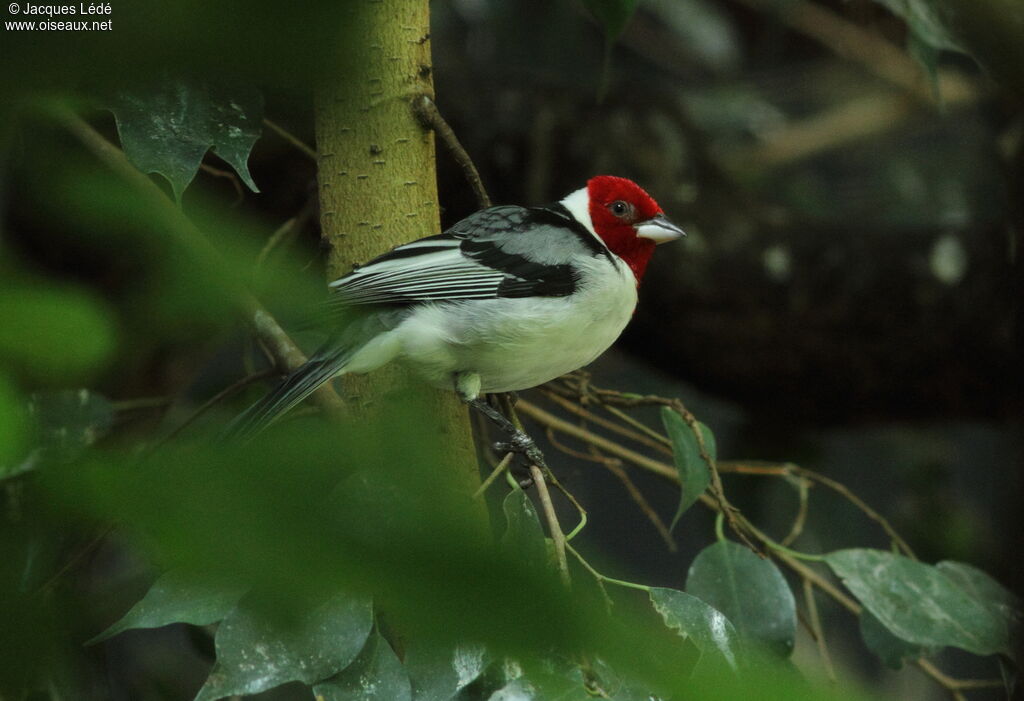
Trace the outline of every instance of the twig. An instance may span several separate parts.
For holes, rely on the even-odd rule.
[[[160,409],[167,407],[173,401],[171,397],[145,397],[133,399],[113,401],[112,406],[115,412],[126,412],[139,410]]]
[[[258,255],[254,266],[257,271],[263,266],[270,253],[287,240],[291,238],[301,230],[310,219],[315,208],[313,199],[311,197],[297,214],[283,223],[268,239]]]
[[[958,679],[951,677],[943,672],[927,659],[920,658],[914,662],[924,672],[953,693],[963,690],[994,688],[1002,687],[1004,683],[999,679]]]
[[[670,531],[622,466],[620,461],[613,459],[606,459],[604,463],[605,467],[620,479],[627,491],[641,510],[658,532],[670,552],[677,552],[678,548]]]
[[[267,368],[241,378],[225,388],[201,404],[195,411],[164,437],[152,446],[152,451],[170,441],[212,407],[218,403],[232,396],[250,384],[257,381],[277,374],[276,368]]]
[[[507,453],[475,492],[473,496],[474,499],[479,499],[496,479],[507,469],[513,456],[513,453]]]
[[[860,510],[870,519],[879,524],[894,543],[910,558],[916,559],[916,555],[903,538],[901,538],[885,517],[878,513],[865,502],[844,485],[828,477],[808,469],[793,465],[792,467],[795,474],[819,483],[840,494]]]
[[[433,100],[428,95],[420,95],[413,99],[412,108],[415,115],[425,128],[432,129],[448,150],[457,164],[462,170],[466,180],[473,190],[480,210],[491,206],[491,202],[478,171],[475,165],[451,128],[443,118]]]
[[[610,440],[579,427],[546,411],[526,400],[520,400],[518,407],[519,411],[544,425],[549,426],[560,432],[573,436],[593,445],[600,449],[669,479],[678,482],[678,474],[675,468],[665,463],[654,460]]]
[[[530,472],[537,490],[553,544],[558,568],[563,585],[568,589],[571,585],[566,556],[567,543],[556,514],[546,485],[544,472],[536,465],[530,465]]]
[[[546,397],[568,411],[587,420],[632,440],[665,453],[671,455],[671,450],[652,439],[642,434],[624,427],[588,410],[579,404],[551,391],[542,391]],[[614,407],[604,406],[606,410],[619,411]]]
[[[810,580],[803,578],[803,590],[805,602],[808,611],[809,623],[813,632],[824,667],[829,678],[833,683],[837,681],[835,671],[826,642],[814,596],[814,587]]]
[[[798,511],[788,534],[782,539],[781,544],[784,546],[790,546],[802,533],[805,525],[808,512],[809,496],[808,479],[801,477],[797,486],[799,501]]]
[[[154,215],[163,221],[172,233],[188,247],[197,249],[205,256],[220,256],[216,250],[193,224],[150,178],[132,165],[122,151],[107,140],[80,117],[69,109],[58,109],[54,114],[84,146],[106,165],[129,182],[146,201]],[[240,281],[231,280],[246,316],[250,319],[258,335],[273,355],[275,362],[284,370],[294,370],[306,362],[306,358],[267,310],[248,292]],[[325,408],[335,412],[341,408],[342,402],[329,383],[324,383],[313,396]]]
[[[263,118],[263,124],[279,135],[286,141],[310,158],[316,161],[316,151],[290,132],[274,122],[267,118]]]
[[[232,204],[233,208],[240,204],[244,201],[244,191],[241,183],[237,175],[233,172],[217,168],[201,162],[200,166],[201,170],[214,176],[215,177],[227,179],[231,182],[236,194],[236,199]]]

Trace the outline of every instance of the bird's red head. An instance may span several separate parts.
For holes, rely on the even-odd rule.
[[[587,184],[589,214],[596,234],[605,242],[609,249],[629,265],[639,283],[645,271],[656,244],[675,239],[683,235],[683,231],[668,221],[656,201],[637,184],[625,178],[606,175],[591,178]]]

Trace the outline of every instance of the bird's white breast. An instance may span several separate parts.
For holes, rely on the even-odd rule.
[[[616,340],[632,316],[637,300],[636,280],[627,266],[617,258],[614,265],[604,256],[585,259],[577,266],[580,274],[576,291],[565,297],[504,298],[424,305],[392,332],[400,347],[399,358],[438,386],[451,387],[453,373],[468,372],[480,374],[483,392],[521,390],[541,384],[590,363]]]

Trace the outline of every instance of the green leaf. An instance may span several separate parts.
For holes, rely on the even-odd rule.
[[[130,629],[159,627],[175,623],[186,623],[194,625],[208,625],[222,620],[230,613],[244,593],[243,589],[172,570],[162,575],[150,588],[144,597],[138,602],[119,620],[86,644],[93,644]]]
[[[526,563],[539,568],[547,563],[547,551],[544,534],[537,514],[532,502],[523,489],[514,489],[504,499],[502,508],[506,519],[506,530],[501,541],[503,551],[516,561]]]
[[[652,604],[668,626],[677,630],[683,637],[691,640],[703,655],[719,655],[733,670],[738,667],[739,640],[737,631],[730,621],[719,611],[694,596],[681,591],[667,588],[652,588],[649,593]]]
[[[314,686],[313,691],[315,697],[324,701],[411,701],[412,695],[410,680],[401,662],[388,643],[378,634],[374,633],[370,637],[356,660],[340,673]]]
[[[263,102],[261,94],[255,89],[235,87],[228,89],[202,81],[167,78],[148,88],[129,93],[119,93],[108,107],[115,116],[123,150],[133,164],[145,173],[159,173],[171,183],[176,199],[180,200],[183,192],[195,176],[207,151],[211,149],[232,167],[251,190],[258,192],[247,166],[248,155],[261,132]]]
[[[453,649],[443,650],[434,645],[421,645],[410,649],[406,656],[405,665],[410,676],[416,701],[448,701],[484,674],[491,660],[486,648],[478,644],[460,644]]]
[[[763,559],[747,548],[731,541],[720,541],[702,550],[691,565],[686,582],[686,591],[724,614],[733,624],[742,639],[761,643],[781,655],[789,655],[793,648],[796,629],[795,603],[791,590],[776,566],[769,560]]]
[[[662,421],[673,447],[673,457],[681,483],[680,501],[670,527],[672,531],[679,519],[698,499],[710,484],[711,476],[708,466],[701,455],[699,444],[693,431],[678,413],[667,407],[662,407],[661,414]],[[702,423],[697,423],[707,452],[712,461],[716,460],[716,445],[714,436],[708,427]]]
[[[584,0],[585,6],[603,26],[609,41],[613,41],[621,35],[635,11],[639,0]]]
[[[29,413],[36,421],[38,445],[47,458],[62,461],[69,461],[79,456],[84,449],[92,445],[107,433],[113,422],[115,410],[107,398],[87,389],[78,389],[33,394],[29,404]]]
[[[1011,655],[1007,623],[940,569],[890,552],[871,549],[846,549],[825,555],[826,562],[868,610],[897,637],[915,644],[936,647],[953,646],[981,655],[1000,653]]]
[[[322,681],[345,669],[358,655],[368,638],[372,625],[372,606],[369,600],[347,595],[336,595],[322,605],[310,610],[291,626],[284,626],[256,613],[242,602],[220,624],[215,639],[217,660],[209,677],[197,696],[197,701],[207,701],[233,695],[255,694],[292,681],[299,681],[311,685]]]
[[[1010,651],[1020,651],[1019,645],[1022,621],[1024,621],[1024,603],[1021,599],[983,571],[968,564],[952,561],[941,561],[934,566],[955,583],[966,593],[983,606],[1002,629],[998,635],[1009,641]]]
[[[24,285],[8,286],[0,297],[0,319],[4,319],[5,329],[0,336],[0,360],[6,365],[16,365],[31,373],[52,382],[79,375],[94,369],[109,356],[114,346],[114,327],[107,308],[89,294],[72,289]]]
[[[861,635],[867,647],[889,668],[897,670],[902,667],[904,660],[935,654],[939,648],[924,646],[906,641],[896,636],[887,628],[869,611],[864,610],[861,615],[859,624]]]

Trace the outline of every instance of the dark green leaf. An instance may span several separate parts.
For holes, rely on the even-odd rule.
[[[543,567],[547,560],[547,551],[543,531],[534,506],[524,490],[516,489],[508,494],[503,502],[503,511],[507,524],[501,543],[504,551],[517,562],[524,562],[536,567]]]
[[[1007,625],[982,603],[966,592],[952,579],[939,569],[890,552],[870,549],[848,549],[830,553],[825,557],[828,564],[850,590],[881,623],[899,638],[920,645],[937,647],[952,646],[982,655],[998,653],[1011,654]]]
[[[762,643],[779,654],[788,655],[793,649],[796,626],[795,604],[792,593],[778,568],[769,560],[763,559],[744,546],[728,541],[721,541],[702,550],[691,565],[686,582],[686,591],[724,614],[733,623],[742,640]]]
[[[36,421],[38,445],[48,459],[71,460],[81,454],[82,450],[93,444],[108,431],[113,422],[114,409],[108,399],[103,396],[85,389],[77,389],[33,394],[29,406],[30,414]]]
[[[693,431],[678,413],[667,407],[663,407],[661,413],[662,421],[673,446],[673,457],[681,483],[680,501],[670,526],[672,530],[680,518],[697,500],[707,488],[711,479],[709,467],[701,455],[700,447]],[[712,461],[716,460],[716,444],[712,432],[702,423],[698,422],[698,428],[701,433],[707,454]]]
[[[406,666],[412,681],[415,701],[449,701],[460,691],[478,679],[486,670],[490,662],[490,656],[483,645],[463,644],[446,651],[435,646],[421,646],[410,649],[406,657]]]
[[[108,357],[114,345],[114,328],[108,310],[97,300],[83,292],[52,287],[24,286],[8,286],[0,297],[0,319],[4,320],[5,330],[0,336],[0,358],[6,366],[15,365],[50,381],[60,380],[93,370]]]
[[[314,686],[313,691],[318,700],[329,701],[411,701],[412,693],[409,677],[398,658],[387,642],[377,633],[371,635],[362,651],[353,663],[338,674]]]
[[[691,640],[703,655],[717,654],[732,668],[737,668],[739,640],[736,630],[732,624],[723,614],[699,599],[682,591],[666,588],[652,588],[649,593],[652,604],[668,626],[677,630],[683,637]]]
[[[892,633],[869,611],[865,610],[860,617],[860,632],[866,646],[889,668],[896,670],[901,668],[905,660],[933,654],[938,651],[938,648],[929,648],[903,640]]]
[[[174,571],[170,571],[161,576],[151,587],[144,597],[131,608],[123,617],[102,633],[89,641],[89,645],[104,640],[126,630],[138,628],[153,628],[176,623],[186,623],[196,625],[207,625],[222,620],[230,613],[244,593],[241,589],[192,575]]]
[[[936,568],[948,577],[966,593],[983,606],[997,623],[1006,630],[999,635],[1009,640],[1009,646],[1012,651],[1017,651],[1021,648],[1015,643],[1020,640],[1022,619],[1024,621],[1024,604],[1021,599],[983,571],[968,564],[952,561],[943,561],[936,564]]]
[[[263,110],[262,96],[254,89],[227,89],[197,80],[165,79],[147,90],[118,94],[109,107],[114,114],[125,155],[143,172],[162,174],[171,184],[176,198],[180,200],[182,193],[195,176],[207,151],[211,149],[234,169],[250,189],[259,192],[248,170],[247,162],[250,151],[260,135]]]
[[[613,40],[619,37],[626,27],[636,8],[639,0],[583,0],[586,7],[602,25],[609,40]]]
[[[197,701],[208,701],[232,695],[255,694],[291,681],[299,681],[311,685],[327,679],[347,667],[362,650],[372,627],[372,605],[367,599],[338,594],[324,604],[309,611],[292,626],[285,626],[256,613],[242,602],[220,625],[215,638],[217,661],[205,684],[196,697]]]

